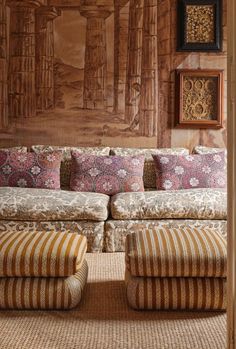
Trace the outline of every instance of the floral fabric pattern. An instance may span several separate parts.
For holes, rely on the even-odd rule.
[[[197,146],[193,149],[193,153],[198,154],[209,154],[216,153],[224,151],[225,157],[225,171],[227,171],[227,149],[225,148],[205,147],[207,146]]]
[[[113,155],[126,156],[143,155],[145,156],[144,169],[143,177],[144,185],[145,188],[156,188],[156,174],[154,161],[152,157],[152,154],[173,154],[188,155],[190,151],[186,148],[156,148],[158,149],[152,148],[111,148],[110,154]]]
[[[58,191],[43,189],[15,188],[0,188],[0,220],[33,221],[67,221],[80,220],[103,221],[108,218],[109,196],[103,194],[91,193],[82,193],[59,190]]]
[[[191,155],[153,155],[154,160],[155,162],[157,179],[156,184],[157,189],[162,190],[177,190],[182,189],[205,188],[226,188],[225,152],[219,152],[215,153],[196,155],[197,154]]]
[[[144,156],[128,156],[124,157],[118,156],[98,156],[82,154],[77,152],[72,152],[72,159],[71,184],[70,186],[72,190],[84,192],[95,192],[109,195],[113,195],[120,192],[133,192],[144,191],[143,180],[143,176]]]
[[[217,189],[208,188],[204,189],[195,189],[168,191],[151,191],[140,193],[120,193],[112,197],[111,202],[111,213],[113,218],[121,220],[150,219],[221,219],[225,220],[227,216],[227,192],[222,189]]]
[[[32,151],[36,153],[59,150],[62,152],[62,158],[61,169],[60,174],[61,188],[64,189],[68,190],[70,188],[71,166],[71,151],[77,151],[84,154],[99,155],[109,156],[110,148],[108,147],[77,147],[61,146],[39,145],[33,145],[31,148]]]
[[[60,189],[60,175],[61,153],[59,151],[43,153],[39,154],[29,153],[12,152],[0,151],[0,187],[16,187],[39,188],[56,189]]]

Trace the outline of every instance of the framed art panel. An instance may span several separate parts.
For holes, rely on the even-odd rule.
[[[222,50],[222,0],[179,0],[178,5],[178,36],[177,51],[212,51],[214,52]]]
[[[176,127],[185,128],[222,128],[223,118],[222,114],[223,112],[223,70],[210,70],[200,69],[198,70],[176,70]]]

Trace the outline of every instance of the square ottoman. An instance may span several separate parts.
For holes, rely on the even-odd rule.
[[[159,309],[165,310],[169,309],[210,310],[224,310],[226,307],[226,278],[227,256],[226,240],[218,232],[213,229],[205,228],[190,228],[186,227],[175,229],[161,228],[142,230],[136,233],[128,234],[126,240],[126,273],[125,277],[126,281],[127,299],[130,306],[135,309]]]
[[[11,233],[8,232],[1,235],[0,248],[0,309],[70,309],[78,305],[81,299],[83,289],[86,283],[88,271],[88,267],[85,258],[87,243],[86,237],[72,233],[55,233],[51,232],[31,233],[27,232]]]

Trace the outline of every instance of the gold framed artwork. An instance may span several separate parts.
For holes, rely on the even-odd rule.
[[[177,51],[220,51],[222,47],[222,0],[179,0],[178,7],[178,40]]]
[[[198,70],[176,70],[176,127],[183,128],[223,128],[223,70],[210,70],[200,69]]]

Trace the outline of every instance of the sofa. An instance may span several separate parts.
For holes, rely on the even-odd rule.
[[[62,150],[63,156],[61,167],[61,190],[0,187],[0,234],[11,231],[20,231],[33,232],[48,231],[75,232],[87,236],[88,246],[88,252],[123,252],[125,248],[125,238],[128,233],[152,227],[158,228],[162,227],[171,228],[183,227],[186,223],[190,227],[208,227],[217,229],[226,239],[227,199],[227,192],[223,189],[200,189],[172,190],[160,191],[155,188],[156,179],[154,163],[151,154],[189,154],[189,150],[184,148],[156,149],[120,148],[98,147],[89,148],[34,145],[29,151],[39,152],[58,149]],[[135,192],[119,193],[111,197],[101,193],[80,192],[70,191],[69,187],[71,160],[71,152],[75,149],[83,153],[102,155],[134,155],[141,154],[145,155],[144,174],[145,192]],[[218,148],[208,148],[200,146],[194,149],[195,153],[217,152]],[[21,151],[27,151],[23,147]]]

